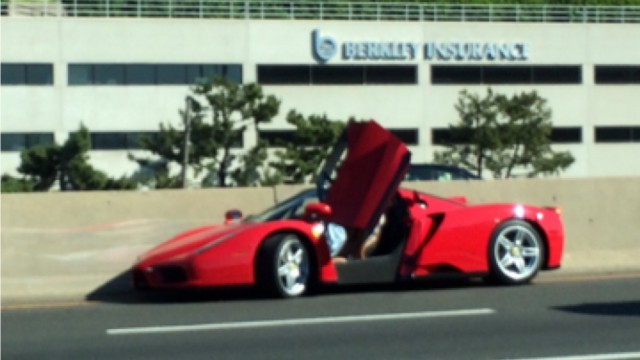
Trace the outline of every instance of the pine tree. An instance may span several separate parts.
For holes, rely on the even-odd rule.
[[[91,148],[90,135],[88,130],[83,124],[78,131],[71,134],[67,140],[62,146],[55,144],[38,146],[30,149],[26,149],[21,152],[21,164],[18,169],[33,186],[34,191],[48,191],[57,180],[62,191],[75,190],[96,190],[135,189],[138,183],[124,176],[118,179],[109,178],[105,173],[94,168],[88,161],[88,152]]]
[[[271,163],[270,165],[279,172],[288,183],[302,184],[312,182],[318,170],[345,128],[345,122],[328,119],[326,115],[311,115],[306,117],[292,109],[287,116],[287,122],[295,126],[296,130],[292,141],[287,143],[281,141],[278,145],[284,148],[276,152],[277,161]]]
[[[569,152],[556,152],[551,147],[552,113],[545,100],[535,92],[517,94],[510,97],[500,94],[495,94],[489,88],[484,99],[477,95],[462,91],[456,108],[461,120],[456,124],[450,126],[450,138],[446,145],[446,150],[435,152],[435,161],[460,166],[476,172],[481,177],[485,169],[490,170],[495,178],[509,178],[517,175],[532,176],[557,174],[569,167],[575,159]]]
[[[279,112],[280,101],[274,95],[265,95],[258,84],[237,84],[221,77],[217,77],[208,81],[194,86],[191,95],[186,98],[185,109],[181,110],[182,130],[169,125],[160,124],[159,136],[143,139],[143,147],[158,156],[168,164],[175,163],[181,167],[181,183],[185,186],[187,168],[192,168],[198,177],[203,171],[208,171],[210,175],[204,177],[203,186],[213,185],[223,187],[230,185],[229,177],[241,185],[252,185],[261,184],[260,180],[254,179],[255,175],[249,175],[249,170],[237,169],[238,165],[254,169],[260,167],[265,158],[263,146],[258,140],[255,149],[251,149],[245,154],[235,149],[241,146],[247,126],[252,125],[258,135],[260,124],[269,122]],[[149,159],[133,158],[142,165],[150,163]],[[164,171],[162,176],[172,178]],[[157,183],[174,184],[174,181]]]

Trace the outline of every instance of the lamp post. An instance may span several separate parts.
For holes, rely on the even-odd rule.
[[[188,185],[187,180],[187,169],[189,161],[189,146],[191,131],[191,102],[194,101],[189,95],[185,99],[185,109],[183,113],[183,122],[184,126],[183,139],[183,155],[181,173],[181,180],[182,188],[187,188]]]

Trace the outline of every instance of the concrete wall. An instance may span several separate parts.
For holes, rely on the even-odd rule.
[[[299,191],[303,187],[284,186],[273,188],[178,190],[143,192],[110,192],[15,194],[2,195],[2,302],[47,301],[54,299],[82,299],[108,284],[128,269],[140,253],[184,230],[202,224],[222,222],[224,210],[239,207],[245,214],[254,213]],[[471,203],[490,202],[515,202],[562,207],[567,239],[563,269],[551,274],[603,273],[640,271],[640,177],[623,178],[489,181],[439,183],[435,182],[408,183],[404,186],[444,196],[465,195]],[[121,277],[120,289],[126,288],[126,276]]]
[[[2,301],[46,301],[52,299],[82,299],[96,289],[112,280],[132,265],[137,256],[155,245],[187,229],[205,224],[220,223],[224,220],[224,211],[241,205],[246,214],[257,212],[274,203],[274,190],[270,188],[249,188],[245,189],[173,190],[146,192],[110,192],[11,194],[2,194]]]

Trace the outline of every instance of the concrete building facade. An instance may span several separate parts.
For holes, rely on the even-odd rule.
[[[244,83],[257,82],[282,101],[280,113],[272,123],[261,126],[265,136],[274,136],[292,130],[284,119],[290,108],[305,114],[324,114],[333,119],[372,118],[397,132],[411,148],[414,162],[430,162],[446,135],[446,129],[459,118],[454,106],[462,90],[484,95],[488,88],[505,95],[534,90],[547,100],[553,112],[553,149],[570,151],[577,160],[562,177],[640,176],[640,26],[636,24],[383,21],[208,19],[28,17],[2,17],[2,84],[1,89],[2,173],[16,174],[20,149],[37,143],[62,142],[83,123],[91,131],[94,147],[89,156],[96,167],[116,177],[133,172],[138,166],[127,158],[128,152],[139,153],[135,139],[139,134],[157,131],[160,123],[181,124],[178,110],[184,107],[184,99],[189,93],[189,81],[216,73]],[[243,146],[252,147],[256,137],[252,130],[246,131]]]

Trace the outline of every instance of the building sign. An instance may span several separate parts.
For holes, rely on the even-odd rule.
[[[417,42],[377,42],[373,41],[359,42],[346,41],[341,44],[329,35],[321,34],[319,30],[314,30],[312,34],[312,46],[314,56],[318,62],[325,63],[339,54],[343,60],[358,60],[362,61],[371,60],[392,60],[405,61],[422,59],[431,61],[526,61],[529,57],[529,48],[527,43],[522,42],[512,43],[490,42],[446,42],[442,43],[430,42],[422,44]]]
[[[428,43],[424,45],[424,56],[426,60],[456,60],[460,61],[467,60],[473,61],[492,60],[500,60],[523,61],[528,59],[528,45],[525,43]]]

